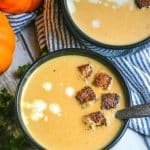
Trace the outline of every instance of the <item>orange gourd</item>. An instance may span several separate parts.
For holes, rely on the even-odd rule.
[[[38,8],[39,7],[43,0],[0,0],[0,10],[5,12],[7,13],[18,14],[27,12],[31,12]]]
[[[7,70],[9,67],[12,61],[13,54],[15,47],[15,36],[11,27],[9,24],[8,20],[5,15],[1,12],[0,13],[0,74]]]

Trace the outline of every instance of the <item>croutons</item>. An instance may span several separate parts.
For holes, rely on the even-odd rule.
[[[83,65],[78,67],[78,68],[81,74],[85,80],[89,78],[93,72],[93,69],[91,65],[90,64],[87,64]]]
[[[103,94],[102,97],[102,102],[101,109],[106,109],[107,110],[112,108],[116,108],[116,107],[119,102],[120,96],[118,94],[114,93],[105,93],[107,94]]]
[[[104,126],[105,125],[106,127],[107,124],[106,119],[103,114],[99,111],[95,112],[93,112],[87,115],[83,116],[83,121],[82,119],[83,123],[88,127],[86,128],[94,130],[96,129],[96,127],[100,126]]]
[[[77,92],[76,98],[79,102],[79,103],[83,105],[84,104],[88,102],[96,100],[96,95],[94,91],[93,91],[91,87],[87,86],[82,89],[80,90],[82,91]]]
[[[148,7],[150,7],[150,0],[136,0],[136,4],[137,4],[139,8]]]
[[[108,89],[111,84],[112,80],[112,79],[113,78],[108,75],[104,73],[99,73],[98,75],[97,73],[93,82],[93,85],[97,87],[100,87],[104,89]]]

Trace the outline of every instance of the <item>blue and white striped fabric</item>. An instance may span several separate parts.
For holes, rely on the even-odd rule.
[[[60,7],[58,3],[59,0],[45,0],[44,9],[42,14],[37,17],[36,24],[37,29],[38,33],[38,37],[39,43],[42,49],[46,47],[51,52],[59,49],[66,48],[74,47],[77,48],[82,48],[87,47],[93,50],[94,45],[92,45],[86,41],[76,39],[68,29],[64,21]],[[109,57],[109,59],[113,62],[111,63],[115,63],[124,75],[124,76],[127,80],[132,94],[133,105],[141,104],[146,103],[150,103],[150,43],[146,43],[148,44],[143,46],[145,47],[139,47],[135,49],[136,53],[120,57],[114,58]],[[142,134],[150,136],[150,118],[146,117],[148,118],[131,119],[130,124],[129,122],[129,127]],[[36,14],[32,13],[30,14],[25,14],[17,16],[12,16],[8,15],[8,16],[13,27],[16,32],[20,31],[24,26],[34,18],[35,18]],[[100,48],[94,48],[95,51],[108,56],[108,54],[108,52],[103,49],[103,54],[100,50]],[[125,55],[126,53],[127,52],[123,51],[117,55]],[[113,52],[109,54],[109,56],[114,56]],[[115,52],[115,56],[117,56],[116,51]],[[133,50],[129,51],[132,52]]]
[[[26,13],[18,15],[16,15],[6,14],[10,22],[12,27],[13,27],[15,33],[17,33],[24,29],[26,25],[27,25],[36,18],[37,14],[37,12],[33,12],[35,13],[29,13],[31,14],[27,13],[29,14]]]

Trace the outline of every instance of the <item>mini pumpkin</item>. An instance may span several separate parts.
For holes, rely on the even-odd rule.
[[[10,25],[9,24],[8,20],[5,15],[1,12],[0,13],[0,74],[7,70],[9,67],[12,61],[13,54],[15,47],[15,36],[13,31]]]
[[[19,1],[13,0],[0,0],[0,10],[7,13],[18,14],[27,12],[31,12],[38,8],[42,2],[44,0],[17,0]]]

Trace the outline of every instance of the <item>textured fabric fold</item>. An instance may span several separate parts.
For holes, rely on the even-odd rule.
[[[24,29],[29,23],[35,19],[37,15],[37,10],[36,12],[30,13],[26,13],[17,15],[7,14],[6,15],[8,18],[12,27],[13,28],[15,33],[17,33]]]

